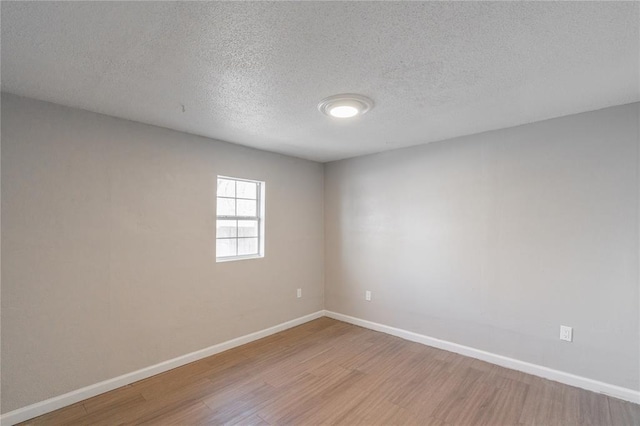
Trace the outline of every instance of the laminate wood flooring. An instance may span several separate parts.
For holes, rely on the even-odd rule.
[[[640,425],[640,406],[602,395],[547,380],[327,318],[320,319],[66,407],[24,423],[31,425],[168,425],[176,424],[277,425],[283,424],[400,425]]]

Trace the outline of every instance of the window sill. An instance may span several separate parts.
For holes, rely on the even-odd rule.
[[[240,256],[228,257],[216,258],[216,263],[221,263],[228,262],[245,260],[254,259],[259,259],[264,258],[264,255],[249,255],[245,256]]]

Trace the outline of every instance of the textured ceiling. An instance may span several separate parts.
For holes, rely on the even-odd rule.
[[[218,2],[1,2],[1,66],[3,91],[272,151],[320,161],[328,161],[506,127],[640,100],[639,77],[639,3],[630,2],[399,2],[280,2],[276,3]],[[377,103],[371,112],[350,122],[323,117],[315,107],[326,96],[344,92],[362,93]]]

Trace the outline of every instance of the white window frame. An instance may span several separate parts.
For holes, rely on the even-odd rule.
[[[216,181],[216,214],[217,212],[217,204],[219,198],[232,199],[236,199],[236,213],[237,211],[237,199],[245,199],[237,196],[237,183],[236,186],[236,197],[218,196],[217,187],[218,179],[255,183],[257,185],[256,204],[256,216],[220,215],[216,215],[216,262],[226,262],[240,260],[264,258],[264,244],[265,192],[265,182],[263,181],[219,175],[218,175]],[[219,220],[256,220],[258,224],[258,253],[254,254],[229,256],[219,257],[217,251],[217,239],[236,239],[236,252],[237,254],[238,240],[239,238],[236,229],[236,237],[218,237],[217,232],[217,224]]]

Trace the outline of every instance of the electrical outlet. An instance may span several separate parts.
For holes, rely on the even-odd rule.
[[[569,341],[567,342],[572,342],[572,331],[573,331],[572,327],[564,326],[560,326],[560,340]]]
[[[303,289],[299,288],[297,290],[297,298],[302,298],[302,290]]]
[[[367,301],[371,301],[371,291],[367,291],[369,290],[365,291],[365,300]]]

